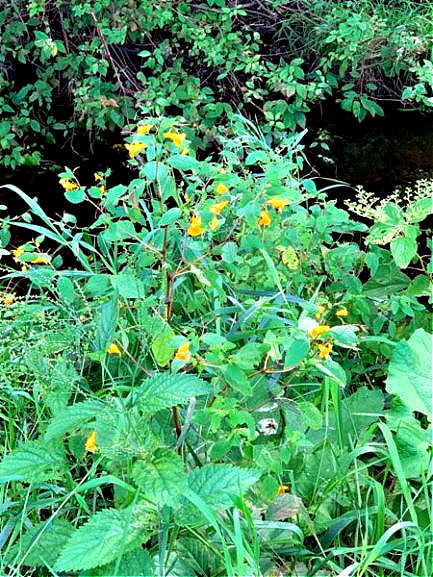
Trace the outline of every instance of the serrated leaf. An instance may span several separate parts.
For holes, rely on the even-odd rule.
[[[192,396],[196,396],[208,394],[212,391],[211,387],[201,379],[194,375],[186,374],[176,374],[162,373],[154,377],[145,380],[136,392],[136,398],[141,408],[146,411],[150,412],[154,412],[180,404],[184,404],[188,402]]]
[[[396,264],[401,268],[406,268],[410,263],[412,259],[416,256],[417,252],[417,244],[416,239],[408,237],[398,237],[391,242],[391,252]]]
[[[117,574],[126,577],[153,577],[155,571],[154,562],[149,553],[149,552],[141,548],[137,548],[123,555],[119,565]],[[80,577],[105,577],[113,575],[117,564],[117,560],[115,560],[111,563],[94,569],[90,571],[85,571],[85,573],[80,573]]]
[[[112,286],[118,291],[120,296],[124,298],[137,298],[144,297],[146,293],[145,287],[143,282],[134,275],[130,273],[123,273],[116,275],[111,275],[110,278]]]
[[[42,482],[57,477],[60,470],[62,470],[65,466],[64,454],[62,450],[48,446],[37,441],[28,441],[3,458],[0,464],[0,483],[11,481]]]
[[[79,403],[77,403],[66,408],[57,414],[48,426],[45,435],[45,440],[49,440],[63,436],[67,432],[73,432],[90,420],[98,416],[105,407],[104,403],[94,400],[90,400]]]
[[[75,571],[89,569],[112,562],[126,551],[130,545],[134,546],[147,540],[147,532],[144,530],[148,521],[142,511],[140,506],[133,506],[122,510],[109,509],[103,510],[93,515],[89,521],[73,533],[63,549],[55,567],[55,571]]]

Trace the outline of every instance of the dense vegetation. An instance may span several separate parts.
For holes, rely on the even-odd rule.
[[[2,219],[0,227],[0,573],[11,577],[86,576],[429,577],[433,574],[431,296],[433,271],[429,218],[433,212],[433,181],[426,178],[379,199],[361,188],[349,199],[338,198],[339,182],[326,184],[308,174],[308,155],[303,145],[307,110],[328,96],[362,121],[366,114],[383,114],[382,102],[390,100],[425,111],[432,106],[432,5],[413,2],[252,1],[244,3],[134,0],[50,2],[17,0],[0,5],[0,143],[3,166],[42,163],[47,143],[60,142],[84,130],[94,145],[114,129],[119,151],[131,168],[129,183],[112,183],[111,167],[95,172],[91,182],[79,182],[77,171],[65,166],[56,190],[40,190],[37,197],[11,183],[0,187]],[[64,214],[42,208],[38,197],[64,195]]]

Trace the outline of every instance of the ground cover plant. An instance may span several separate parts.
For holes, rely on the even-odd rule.
[[[4,205],[0,237],[3,268],[0,319],[1,446],[0,479],[0,573],[13,576],[49,575],[352,576],[428,576],[432,575],[431,422],[431,299],[432,261],[428,253],[428,217],[432,212],[431,182],[424,182],[402,195],[377,202],[362,189],[357,200],[342,208],[304,174],[302,135],[283,136],[278,146],[271,146],[262,130],[242,116],[233,117],[229,136],[220,137],[220,153],[199,159],[195,129],[180,117],[150,117],[128,126],[125,147],[136,176],[128,183],[110,186],[110,170],[95,173],[93,182],[79,182],[69,167],[59,175],[58,195],[64,193],[71,209],[58,218],[43,211],[36,199],[10,184],[4,190],[26,202],[26,213],[12,217]],[[77,213],[88,207],[94,217],[91,225],[79,227]],[[13,240],[19,232],[29,236],[21,245]]]

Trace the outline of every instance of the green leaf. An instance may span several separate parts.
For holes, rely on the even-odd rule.
[[[433,213],[433,200],[430,196],[425,198],[422,198],[409,205],[406,211],[406,218],[410,223],[420,222],[425,219],[429,215]]]
[[[343,368],[329,357],[322,363],[318,363],[317,368],[326,375],[330,377],[337,382],[340,387],[344,387],[347,383],[347,377],[345,372]]]
[[[101,306],[99,316],[96,333],[95,346],[97,351],[105,351],[112,342],[117,327],[118,311],[118,307],[117,296],[115,295]]]
[[[180,404],[184,404],[188,402],[192,396],[196,396],[208,394],[212,391],[209,385],[195,375],[185,374],[176,374],[162,373],[145,381],[136,392],[136,398],[142,409],[149,412],[154,412]]]
[[[394,349],[390,363],[386,383],[386,389],[389,393],[398,395],[401,399],[411,410],[420,412],[432,420],[432,336],[423,329],[417,329],[411,336],[408,341],[400,341]]]
[[[137,548],[123,555],[118,568],[117,575],[132,577],[154,577],[155,571],[154,562],[149,553],[149,552],[141,548]],[[117,560],[115,560],[111,563],[94,569],[80,574],[80,577],[105,577],[114,575],[117,567]]]
[[[245,372],[236,364],[231,362],[224,367],[223,372],[225,378],[231,387],[236,391],[246,396],[250,396],[252,393],[252,387]]]
[[[236,260],[238,249],[237,245],[233,242],[228,242],[223,246],[222,250],[222,254],[224,262],[231,264],[235,262]]]
[[[416,239],[405,236],[406,237],[399,237],[395,239],[391,242],[391,252],[393,256],[395,263],[401,268],[406,268],[410,263],[412,259],[416,256],[417,252],[417,244]]]
[[[134,226],[132,222],[128,220],[124,220],[111,223],[105,231],[101,235],[105,241],[110,242],[122,241],[128,238],[136,236],[136,232]]]
[[[172,224],[177,221],[180,217],[182,213],[182,209],[174,207],[170,209],[165,213],[162,216],[159,222],[159,226],[164,226]]]
[[[85,193],[83,188],[73,190],[65,192],[65,198],[70,202],[73,204],[78,204],[84,201],[86,197]]]
[[[68,277],[64,276],[60,276],[57,282],[57,288],[62,299],[67,302],[73,302],[76,296],[74,286],[72,281]]]
[[[38,441],[28,441],[3,458],[0,464],[0,483],[11,481],[41,482],[58,477],[58,473],[65,467],[64,455],[63,451]]]
[[[106,406],[104,403],[94,400],[88,400],[83,402],[77,403],[66,408],[58,414],[48,426],[44,438],[48,441],[62,436],[68,432],[73,432],[100,414]]]
[[[290,336],[285,339],[282,344],[283,348],[285,352],[285,361],[284,368],[287,369],[298,365],[307,357],[309,349],[309,340],[304,336],[301,335],[297,336]]]
[[[55,567],[56,572],[84,570],[107,564],[118,558],[130,546],[147,540],[149,534],[144,530],[146,518],[139,505],[121,510],[109,509],[103,510],[93,515],[87,523],[74,532],[63,549]]]
[[[138,461],[134,464],[133,471],[133,477],[142,490],[145,497],[154,502],[163,505],[175,506],[179,501],[180,497],[187,489],[187,479],[184,467],[183,459],[177,454],[172,451],[164,449],[160,449],[154,455],[150,461]]]
[[[140,298],[146,296],[146,291],[143,282],[134,275],[130,273],[122,273],[117,275],[111,275],[110,278],[113,288],[117,289],[121,297],[126,298]]]
[[[199,162],[194,158],[188,155],[177,154],[170,157],[167,163],[174,168],[185,171],[186,170],[194,170],[199,166]]]
[[[342,325],[340,326],[335,326],[331,328],[330,333],[334,338],[337,343],[349,347],[355,347],[358,343],[358,338],[356,332],[360,329],[354,325]]]
[[[174,331],[169,326],[164,324],[161,328],[160,332],[155,335],[152,340],[151,349],[154,356],[155,360],[159,366],[164,367],[172,360],[175,348],[172,344],[172,341],[175,336]]]

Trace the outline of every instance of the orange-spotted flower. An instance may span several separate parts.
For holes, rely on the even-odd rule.
[[[89,435],[86,441],[85,446],[85,450],[89,452],[94,453],[95,452],[97,448],[96,441],[96,432],[92,431]]]
[[[131,142],[133,143],[127,143],[123,146],[128,150],[129,156],[131,158],[135,158],[136,155],[143,151],[147,147],[147,143],[136,141]]]
[[[216,193],[220,195],[226,194],[228,191],[229,190],[227,186],[222,183],[219,183],[216,188]]]
[[[348,310],[344,307],[340,308],[342,309],[337,310],[337,312],[335,313],[337,317],[342,318],[347,317],[349,313],[348,314]]]
[[[175,354],[175,358],[180,361],[184,362],[188,362],[191,356],[189,348],[190,348],[190,342],[188,341],[179,346]]]
[[[285,485],[279,485],[278,489],[277,490],[277,495],[279,496],[284,495],[284,494],[289,492],[290,489],[289,486]]]
[[[324,333],[329,331],[331,327],[327,325],[320,325],[322,326],[313,327],[310,331],[309,335],[310,333],[311,338],[315,339],[317,338]]]
[[[209,225],[212,231],[214,231],[218,228],[219,224],[219,220],[214,216],[210,222]]]
[[[272,221],[268,211],[264,210],[260,210],[260,216],[257,223],[259,227],[266,227],[270,225]]]
[[[222,210],[229,204],[229,200],[225,200],[218,203],[212,204],[209,210],[212,214],[216,216],[221,214]]]
[[[326,307],[322,305],[318,305],[317,307],[319,310],[320,311],[315,314],[315,316],[318,320],[326,310]]]
[[[13,304],[16,298],[14,294],[10,293],[11,294],[6,294],[2,299],[2,303],[4,307],[7,307]]]
[[[202,225],[201,227],[202,221],[200,216],[192,216],[191,219],[190,224],[187,230],[188,234],[193,237],[200,236],[203,232]]]
[[[289,205],[289,199],[276,197],[277,198],[272,198],[267,201],[267,205],[268,204],[274,207],[278,212],[282,212],[285,206]]]
[[[326,359],[329,355],[332,350],[333,349],[332,344],[322,344],[320,343],[316,345],[319,353],[319,358],[324,359]]]
[[[69,178],[61,178],[59,181],[60,185],[64,188],[65,191],[70,191],[75,190],[79,188],[79,185],[75,182],[73,181]]]
[[[137,127],[136,134],[139,135],[139,136],[148,134],[152,128],[152,125],[150,124],[142,124],[144,125],[140,125]]]
[[[121,351],[119,347],[116,343],[112,343],[107,349],[107,353],[111,355],[121,355]]]
[[[163,134],[164,138],[166,138],[170,140],[180,149],[183,145],[186,135],[185,133],[179,133],[168,131],[164,133]]]

